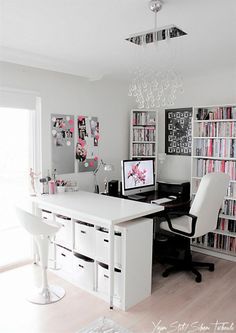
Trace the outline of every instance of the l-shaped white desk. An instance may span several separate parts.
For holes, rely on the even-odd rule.
[[[32,199],[38,209],[51,211],[54,215],[59,214],[66,216],[74,220],[77,220],[96,225],[100,227],[107,228],[109,232],[109,258],[108,263],[110,280],[109,281],[109,296],[110,308],[113,309],[114,279],[114,226],[118,224],[132,220],[152,214],[154,214],[164,210],[163,206],[128,200],[120,198],[111,197],[83,191],[79,191],[77,192],[71,192],[52,195],[43,195]]]

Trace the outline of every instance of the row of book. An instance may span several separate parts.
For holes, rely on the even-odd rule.
[[[215,172],[223,172],[229,174],[231,180],[236,180],[236,162],[234,161],[217,160],[201,159],[197,159],[196,166],[196,175],[197,177],[201,177],[205,175],[206,173]]]
[[[153,128],[133,128],[133,141],[155,141],[155,129]]]
[[[204,137],[236,137],[236,121],[234,122],[215,122],[211,123],[207,122],[202,122],[197,124],[197,136]]]
[[[196,114],[196,119],[199,120],[211,120],[236,119],[236,106],[228,106],[224,107],[220,107],[202,108],[198,108]]]
[[[136,156],[155,156],[155,144],[151,143],[143,143],[135,144],[134,142],[133,147],[133,155]]]
[[[201,237],[197,238],[193,240],[193,244],[205,246],[220,250],[222,250],[236,254],[236,237],[233,237],[215,233],[208,233],[208,234]]]
[[[222,207],[222,213],[226,215],[235,216],[236,216],[236,200],[235,200],[228,199],[224,200]]]
[[[233,232],[236,233],[236,221],[234,220],[227,219],[223,218],[219,218],[217,224],[217,229],[223,231]]]
[[[236,197],[236,183],[233,182],[229,184],[227,191],[227,196],[232,197]]]
[[[195,152],[196,156],[200,156],[226,158],[236,158],[236,139],[200,139],[196,141]]]
[[[137,125],[155,125],[155,121],[156,117],[155,116],[155,112],[144,112],[136,111],[138,112],[133,112],[133,117],[132,122],[134,126]]]

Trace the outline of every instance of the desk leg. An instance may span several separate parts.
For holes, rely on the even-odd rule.
[[[110,243],[109,252],[109,274],[110,278],[109,291],[110,305],[110,309],[113,309],[113,303],[114,285],[114,226],[112,225],[109,230],[109,245]]]

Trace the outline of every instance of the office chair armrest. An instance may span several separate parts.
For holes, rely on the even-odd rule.
[[[178,229],[174,228],[171,222],[171,220],[168,214],[169,213],[164,213],[166,220],[168,224],[169,229],[174,232],[181,235],[189,237],[192,237],[195,233],[196,224],[197,220],[197,217],[191,214],[185,214],[185,216],[187,216],[191,217],[192,221],[191,220],[192,224],[191,232],[189,233],[182,231]]]

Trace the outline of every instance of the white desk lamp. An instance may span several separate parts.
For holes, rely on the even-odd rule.
[[[113,165],[105,163],[102,159],[101,160],[97,167],[94,171],[93,173],[94,175],[94,182],[95,186],[94,191],[95,193],[99,193],[99,186],[97,181],[97,177],[96,176],[101,167],[103,167],[103,170],[109,172],[113,170],[114,169]],[[105,177],[104,181],[105,189],[104,193],[107,194],[108,192],[108,187],[107,180]]]

